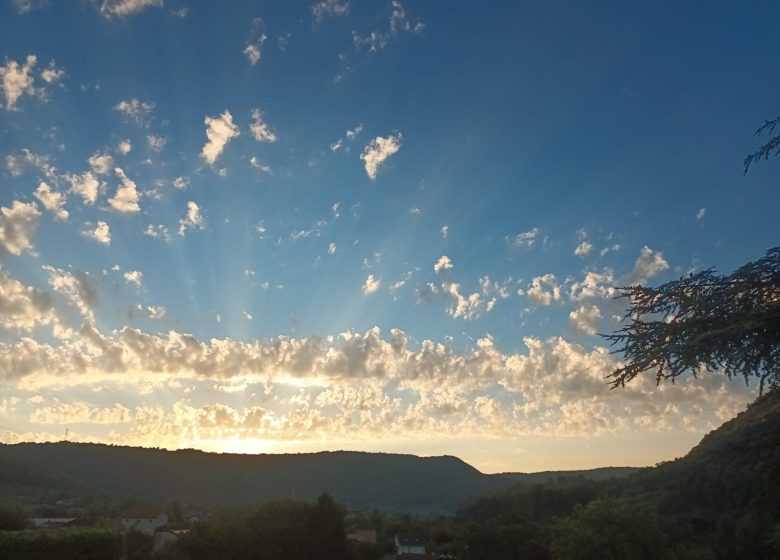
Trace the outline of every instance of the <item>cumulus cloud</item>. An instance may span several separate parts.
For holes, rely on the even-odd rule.
[[[87,229],[82,232],[84,236],[97,242],[106,245],[110,245],[111,237],[109,225],[103,221],[98,221],[94,229]]]
[[[401,132],[384,137],[378,136],[365,146],[360,158],[364,163],[365,170],[369,178],[375,180],[380,168],[388,158],[399,151],[401,146],[402,137]]]
[[[386,30],[374,30],[364,37],[353,31],[353,41],[355,48],[359,50],[364,49],[370,52],[376,52],[384,48],[389,44],[391,39],[403,32],[418,34],[424,30],[425,25],[422,21],[409,18],[400,0],[393,0],[391,3],[391,14],[388,21],[388,26]]]
[[[124,139],[119,142],[116,149],[117,153],[123,155],[127,155],[132,149],[132,142],[128,139]]]
[[[189,186],[190,182],[190,178],[187,176],[179,176],[174,179],[172,183],[173,187],[180,190],[185,190]]]
[[[113,210],[124,213],[133,213],[141,211],[138,202],[139,198],[136,183],[127,177],[122,168],[115,168],[115,172],[121,182],[113,198],[108,199],[108,203]]]
[[[147,8],[154,7],[163,7],[163,0],[103,0],[99,8],[99,12],[108,19],[117,18],[122,18],[136,14]]]
[[[133,121],[142,127],[146,127],[150,124],[152,112],[156,106],[154,102],[146,101],[141,101],[136,98],[121,101],[113,108],[117,111],[127,120]]]
[[[30,251],[33,247],[33,239],[38,227],[40,214],[35,203],[24,203],[15,200],[10,208],[6,207],[0,207],[0,250],[18,256],[24,251]]]
[[[123,274],[124,278],[127,283],[131,283],[136,285],[136,287],[140,287],[142,283],[143,279],[143,272],[132,270],[134,271],[128,271]]]
[[[109,154],[97,152],[88,158],[88,162],[91,167],[93,172],[99,175],[106,175],[110,173],[114,167],[114,162],[113,157]]]
[[[664,259],[662,252],[654,251],[645,245],[640,252],[640,255],[636,261],[632,270],[627,277],[623,281],[625,285],[645,284],[651,278],[663,271],[669,268],[668,262]]]
[[[238,126],[233,123],[232,115],[227,109],[218,117],[212,117],[206,116],[204,122],[207,128],[206,133],[208,141],[203,147],[200,155],[208,165],[213,165],[222,153],[229,142],[240,134]]]
[[[317,23],[319,23],[327,17],[334,16],[344,16],[348,14],[350,9],[350,2],[342,0],[323,0],[311,6],[312,15]]]
[[[79,311],[82,316],[90,320],[94,320],[94,313],[97,303],[97,285],[87,272],[74,272],[68,271],[44,264],[43,270],[47,272],[50,286],[57,292],[64,295]]]
[[[530,230],[518,234],[514,237],[513,242],[514,246],[529,248],[533,247],[538,237],[539,233],[539,229],[535,227]]]
[[[48,157],[34,153],[26,148],[17,153],[10,154],[5,157],[6,167],[12,176],[21,176],[28,168],[33,167],[39,169],[47,178],[54,179],[56,176],[56,169],[50,162]]]
[[[247,44],[243,52],[246,57],[249,61],[252,66],[256,65],[259,61],[261,57],[260,44]]]
[[[697,211],[696,215],[696,219],[698,220],[702,220],[705,216],[706,212],[706,208],[701,208]]]
[[[542,305],[546,306],[559,301],[561,296],[561,287],[554,274],[549,273],[542,276],[534,277],[526,293],[527,297],[536,305]]]
[[[370,274],[366,279],[363,286],[363,291],[366,295],[375,293],[380,289],[381,285],[381,281],[372,274]]]
[[[150,150],[157,152],[161,152],[164,148],[168,141],[168,138],[157,135],[152,134],[147,136],[147,143]]]
[[[582,305],[577,309],[570,312],[569,317],[569,323],[572,330],[580,334],[595,335],[598,331],[598,327],[599,321],[602,317],[600,309],[595,305]]]
[[[440,235],[441,233],[442,238],[446,239],[448,237],[449,233],[449,226],[447,225],[443,225],[440,230]]]
[[[69,215],[68,211],[64,209],[65,199],[64,195],[52,189],[49,185],[44,182],[40,182],[33,194],[43,205],[45,209],[52,213],[57,220],[64,221],[68,219]]]
[[[583,240],[575,249],[574,254],[576,256],[584,257],[590,254],[591,250],[593,249],[593,245],[589,242],[587,240]]]
[[[262,117],[262,111],[258,108],[256,108],[251,111],[251,119],[250,130],[255,140],[262,142],[275,142],[277,138],[276,135]]]
[[[446,310],[453,318],[461,318],[467,320],[476,319],[486,312],[490,312],[494,307],[496,300],[495,298],[488,299],[484,298],[477,292],[465,296],[460,293],[460,284],[451,282],[447,282],[442,285],[443,292],[455,299],[454,303]]]
[[[162,320],[166,315],[166,308],[162,306],[147,306],[147,310],[149,318],[153,320]]]
[[[167,227],[161,224],[153,225],[155,224],[149,224],[143,233],[148,237],[159,238],[163,239],[166,241],[170,241],[171,237],[169,231]]]
[[[130,422],[132,418],[130,409],[118,403],[108,407],[96,407],[82,401],[66,403],[58,403],[52,406],[46,406],[35,409],[29,417],[30,423],[45,424],[63,424],[67,425],[83,423],[96,424],[114,424]]]
[[[101,188],[101,183],[90,170],[81,175],[73,174],[66,175],[66,180],[71,184],[70,192],[82,198],[85,204],[91,205],[95,203]]]
[[[5,108],[9,110],[16,110],[16,102],[24,95],[35,95],[36,91],[34,85],[35,77],[34,79],[33,70],[37,62],[37,57],[29,54],[21,65],[17,62],[13,60],[6,60],[6,63],[0,67],[0,81],[5,99]]]
[[[337,250],[336,243],[332,242],[330,242],[328,246],[328,254],[331,255],[335,254],[336,250]]]
[[[436,274],[445,271],[452,270],[453,266],[452,262],[448,256],[442,255],[434,265],[433,269]]]
[[[46,325],[58,322],[58,316],[53,306],[50,295],[36,288],[23,285],[22,283],[8,275],[5,271],[0,270],[0,327],[7,330],[29,333],[41,325]]]
[[[594,299],[603,299],[612,298],[618,295],[618,291],[615,287],[615,279],[614,274],[611,269],[605,268],[602,272],[590,271],[586,272],[585,277],[580,281],[574,281],[569,288],[569,296],[572,301],[580,301]]]
[[[198,205],[192,201],[187,202],[187,211],[186,216],[179,221],[179,230],[178,232],[180,236],[184,236],[187,230],[198,229],[204,229],[204,221]]]

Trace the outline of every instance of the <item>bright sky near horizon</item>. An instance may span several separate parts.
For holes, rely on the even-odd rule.
[[[338,449],[456,455],[487,472],[652,464],[679,456],[757,395],[755,388],[714,375],[656,388],[650,377],[611,392],[604,378],[618,363],[598,334],[619,328],[625,302],[613,300],[615,286],[660,283],[712,265],[725,274],[778,243],[778,161],[761,162],[743,176],[741,159],[760,144],[754,129],[780,112],[776,55],[780,5],[767,1],[749,10],[732,2],[439,2],[423,0],[199,2],[191,0],[0,0],[0,442],[57,441],[69,430],[69,440],[238,452],[291,452]]]

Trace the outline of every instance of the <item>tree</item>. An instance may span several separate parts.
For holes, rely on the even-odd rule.
[[[745,174],[747,174],[751,165],[763,159],[766,160],[772,155],[777,156],[780,152],[780,134],[776,134],[754,152],[745,157],[743,164]],[[770,120],[766,120],[764,124],[755,131],[755,136],[759,136],[765,131],[771,134],[780,122],[780,117]]]
[[[623,385],[643,372],[655,371],[657,384],[666,379],[673,380],[689,370],[695,376],[702,371],[722,371],[729,377],[742,374],[747,384],[753,376],[759,379],[762,393],[766,383],[772,388],[780,388],[780,246],[767,251],[764,257],[741,267],[728,276],[717,275],[712,268],[653,288],[638,285],[625,288],[619,297],[629,298],[628,325],[618,331],[605,337],[628,362],[610,374],[612,388]]]

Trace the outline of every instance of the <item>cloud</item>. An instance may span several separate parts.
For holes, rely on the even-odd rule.
[[[172,186],[177,189],[184,190],[189,186],[190,182],[190,178],[187,176],[180,176],[173,179]]]
[[[24,251],[30,251],[33,247],[32,239],[38,228],[40,214],[35,203],[24,203],[15,200],[10,208],[6,207],[0,207],[0,252],[4,251],[13,255],[19,256]]]
[[[116,149],[117,153],[123,155],[127,155],[132,149],[132,142],[128,139],[122,139],[118,144]]]
[[[455,303],[448,308],[447,312],[454,318],[461,318],[467,320],[475,319],[481,316],[485,312],[490,312],[493,308],[496,301],[494,297],[489,300],[482,297],[479,293],[475,292],[465,296],[460,293],[460,283],[445,282],[442,286],[442,290],[455,299]]]
[[[573,331],[581,334],[594,335],[598,332],[598,327],[599,321],[602,317],[600,309],[595,305],[582,305],[577,309],[570,312],[569,317],[569,324]]]
[[[179,230],[178,232],[180,236],[184,236],[187,230],[197,229],[201,230],[204,229],[204,221],[198,205],[192,201],[187,202],[187,215],[179,221]]]
[[[135,122],[140,126],[145,127],[149,126],[151,119],[151,114],[155,107],[155,103],[148,101],[143,102],[135,98],[120,101],[114,108],[117,111],[127,120],[131,120]]]
[[[147,135],[147,141],[148,147],[152,150],[156,152],[161,152],[164,148],[168,141],[168,138],[156,135]]]
[[[32,73],[38,58],[34,55],[28,55],[22,65],[13,60],[7,60],[4,66],[0,66],[0,84],[2,84],[3,92],[5,99],[5,107],[8,111],[16,109],[16,102],[24,95],[36,95],[34,84],[35,79]]]
[[[362,132],[363,128],[363,124],[358,124],[352,129],[348,129],[345,133],[344,138],[339,138],[336,142],[331,144],[330,147],[331,151],[335,153],[343,148],[347,152],[351,151],[349,145],[345,144],[345,141],[351,142]]]
[[[363,286],[363,291],[366,295],[375,293],[380,289],[381,285],[381,281],[375,278],[373,274],[369,274]]]
[[[139,271],[128,271],[123,274],[124,278],[127,283],[131,283],[136,285],[136,287],[140,287],[142,283],[143,279],[143,273]]]
[[[83,423],[94,424],[114,424],[131,422],[132,418],[130,409],[118,403],[108,407],[95,407],[81,401],[69,403],[58,403],[53,406],[46,406],[35,409],[30,416],[29,422],[39,424],[52,424],[67,425]]]
[[[218,117],[212,117],[206,116],[204,122],[207,127],[206,134],[208,139],[207,143],[203,146],[200,156],[210,165],[214,164],[232,138],[239,136],[240,132],[238,126],[234,125],[232,116],[227,109]]]
[[[453,266],[452,262],[448,256],[444,255],[439,258],[439,259],[434,265],[433,269],[436,274],[438,274],[443,271],[453,270]]]
[[[19,14],[26,14],[36,10],[41,9],[49,5],[49,0],[13,0],[13,4],[15,5],[16,9]]]
[[[704,217],[706,213],[706,208],[701,208],[697,211],[696,215],[696,219],[698,220],[702,220]]]
[[[262,164],[256,156],[252,156],[249,161],[252,168],[257,169],[263,172],[268,174],[272,174],[272,169],[270,166]]]
[[[316,22],[319,23],[327,17],[334,16],[345,16],[349,13],[350,7],[350,2],[342,0],[323,0],[311,6],[311,11]]]
[[[47,177],[51,179],[56,179],[56,169],[50,162],[48,157],[34,153],[25,147],[19,152],[14,154],[10,154],[5,157],[6,167],[13,177],[19,176],[23,174],[27,168],[32,167],[38,168]]]
[[[337,249],[336,246],[336,243],[332,242],[330,242],[328,246],[328,250],[327,251],[329,255],[334,255]]]
[[[440,230],[440,235],[441,233],[442,238],[446,239],[448,237],[449,233],[449,226],[447,225],[443,225]]]
[[[253,319],[253,315],[248,312],[245,309],[243,312],[242,310],[242,315],[247,321],[251,321]]]
[[[49,85],[53,85],[60,81],[65,75],[65,71],[60,68],[57,68],[54,62],[55,61],[51,61],[48,67],[41,71],[40,76],[45,83]]]
[[[113,157],[109,154],[96,152],[87,160],[92,169],[93,172],[99,175],[108,175],[114,168],[114,162]]]
[[[143,233],[147,236],[155,238],[161,238],[166,241],[170,241],[171,237],[169,231],[167,227],[161,224],[155,225],[149,224]]]
[[[561,287],[558,283],[554,274],[549,273],[542,276],[534,277],[526,293],[527,296],[534,304],[547,306],[560,300],[561,294]]]
[[[593,245],[589,242],[587,240],[583,240],[575,249],[574,254],[575,256],[584,257],[588,255],[591,251],[593,249]]]
[[[365,146],[360,158],[364,163],[365,170],[369,178],[373,180],[376,179],[380,166],[391,156],[399,151],[401,146],[402,137],[401,132],[384,137],[378,136]]]
[[[570,289],[569,296],[572,301],[580,301],[594,299],[606,299],[613,298],[618,295],[618,291],[614,288],[615,282],[614,274],[611,269],[606,268],[600,273],[593,271],[588,271],[582,281],[576,281],[571,284]]]
[[[162,320],[166,315],[166,308],[162,306],[148,306],[147,308],[148,314],[150,319],[155,320]]]
[[[64,221],[68,219],[69,215],[68,211],[64,209],[65,199],[64,195],[52,189],[49,185],[44,182],[40,182],[33,194],[43,204],[44,208],[53,214],[57,220]]]
[[[529,248],[533,247],[536,241],[539,234],[539,229],[536,227],[532,228],[532,229],[522,233],[517,234],[513,240],[514,246]]]
[[[30,332],[42,325],[47,325],[60,322],[58,316],[53,306],[50,295],[36,288],[26,286],[17,280],[11,277],[4,271],[0,269],[0,327],[7,330],[22,332]]]
[[[138,203],[139,195],[137,191],[137,187],[135,182],[128,178],[121,168],[115,168],[115,173],[121,179],[121,184],[117,189],[115,196],[107,201],[113,210],[124,213],[133,213],[141,211]]]
[[[94,320],[94,314],[97,304],[97,285],[87,272],[73,272],[67,271],[48,265],[44,265],[42,269],[48,273],[50,286],[57,292],[64,295],[79,311],[82,316],[90,320]]]
[[[66,180],[71,184],[70,192],[81,197],[84,203],[91,205],[95,203],[101,188],[101,183],[92,172],[88,171],[81,175],[71,174],[66,175]]]
[[[263,121],[261,109],[256,108],[251,111],[252,121],[250,125],[250,130],[255,140],[262,142],[275,142],[277,138],[275,133],[270,128],[267,123]]]
[[[106,245],[110,245],[111,237],[109,225],[103,221],[98,221],[94,229],[88,229],[83,232],[84,236],[97,242]]]
[[[651,278],[663,271],[669,268],[668,262],[664,259],[662,252],[654,251],[645,245],[640,252],[640,255],[636,261],[631,273],[622,281],[624,285],[629,285],[644,284]]]
[[[353,31],[353,44],[357,50],[365,49],[372,53],[384,48],[389,44],[391,39],[403,32],[417,34],[421,34],[425,27],[425,23],[419,20],[412,20],[408,17],[405,9],[399,0],[393,0],[391,4],[392,9],[388,22],[388,28],[385,30],[375,30],[371,32],[366,36],[362,36]]]
[[[147,8],[154,7],[158,8],[163,6],[163,0],[104,0],[100,6],[99,11],[106,19],[117,18],[122,18],[136,14]]]

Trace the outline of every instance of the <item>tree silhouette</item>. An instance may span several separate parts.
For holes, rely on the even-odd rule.
[[[772,155],[777,156],[780,152],[780,134],[776,134],[754,152],[745,157],[743,161],[744,173],[747,174],[751,165],[763,159],[766,160]],[[777,125],[780,124],[780,117],[770,120],[766,120],[764,124],[756,130],[754,136],[759,136],[765,132],[772,134]]]

